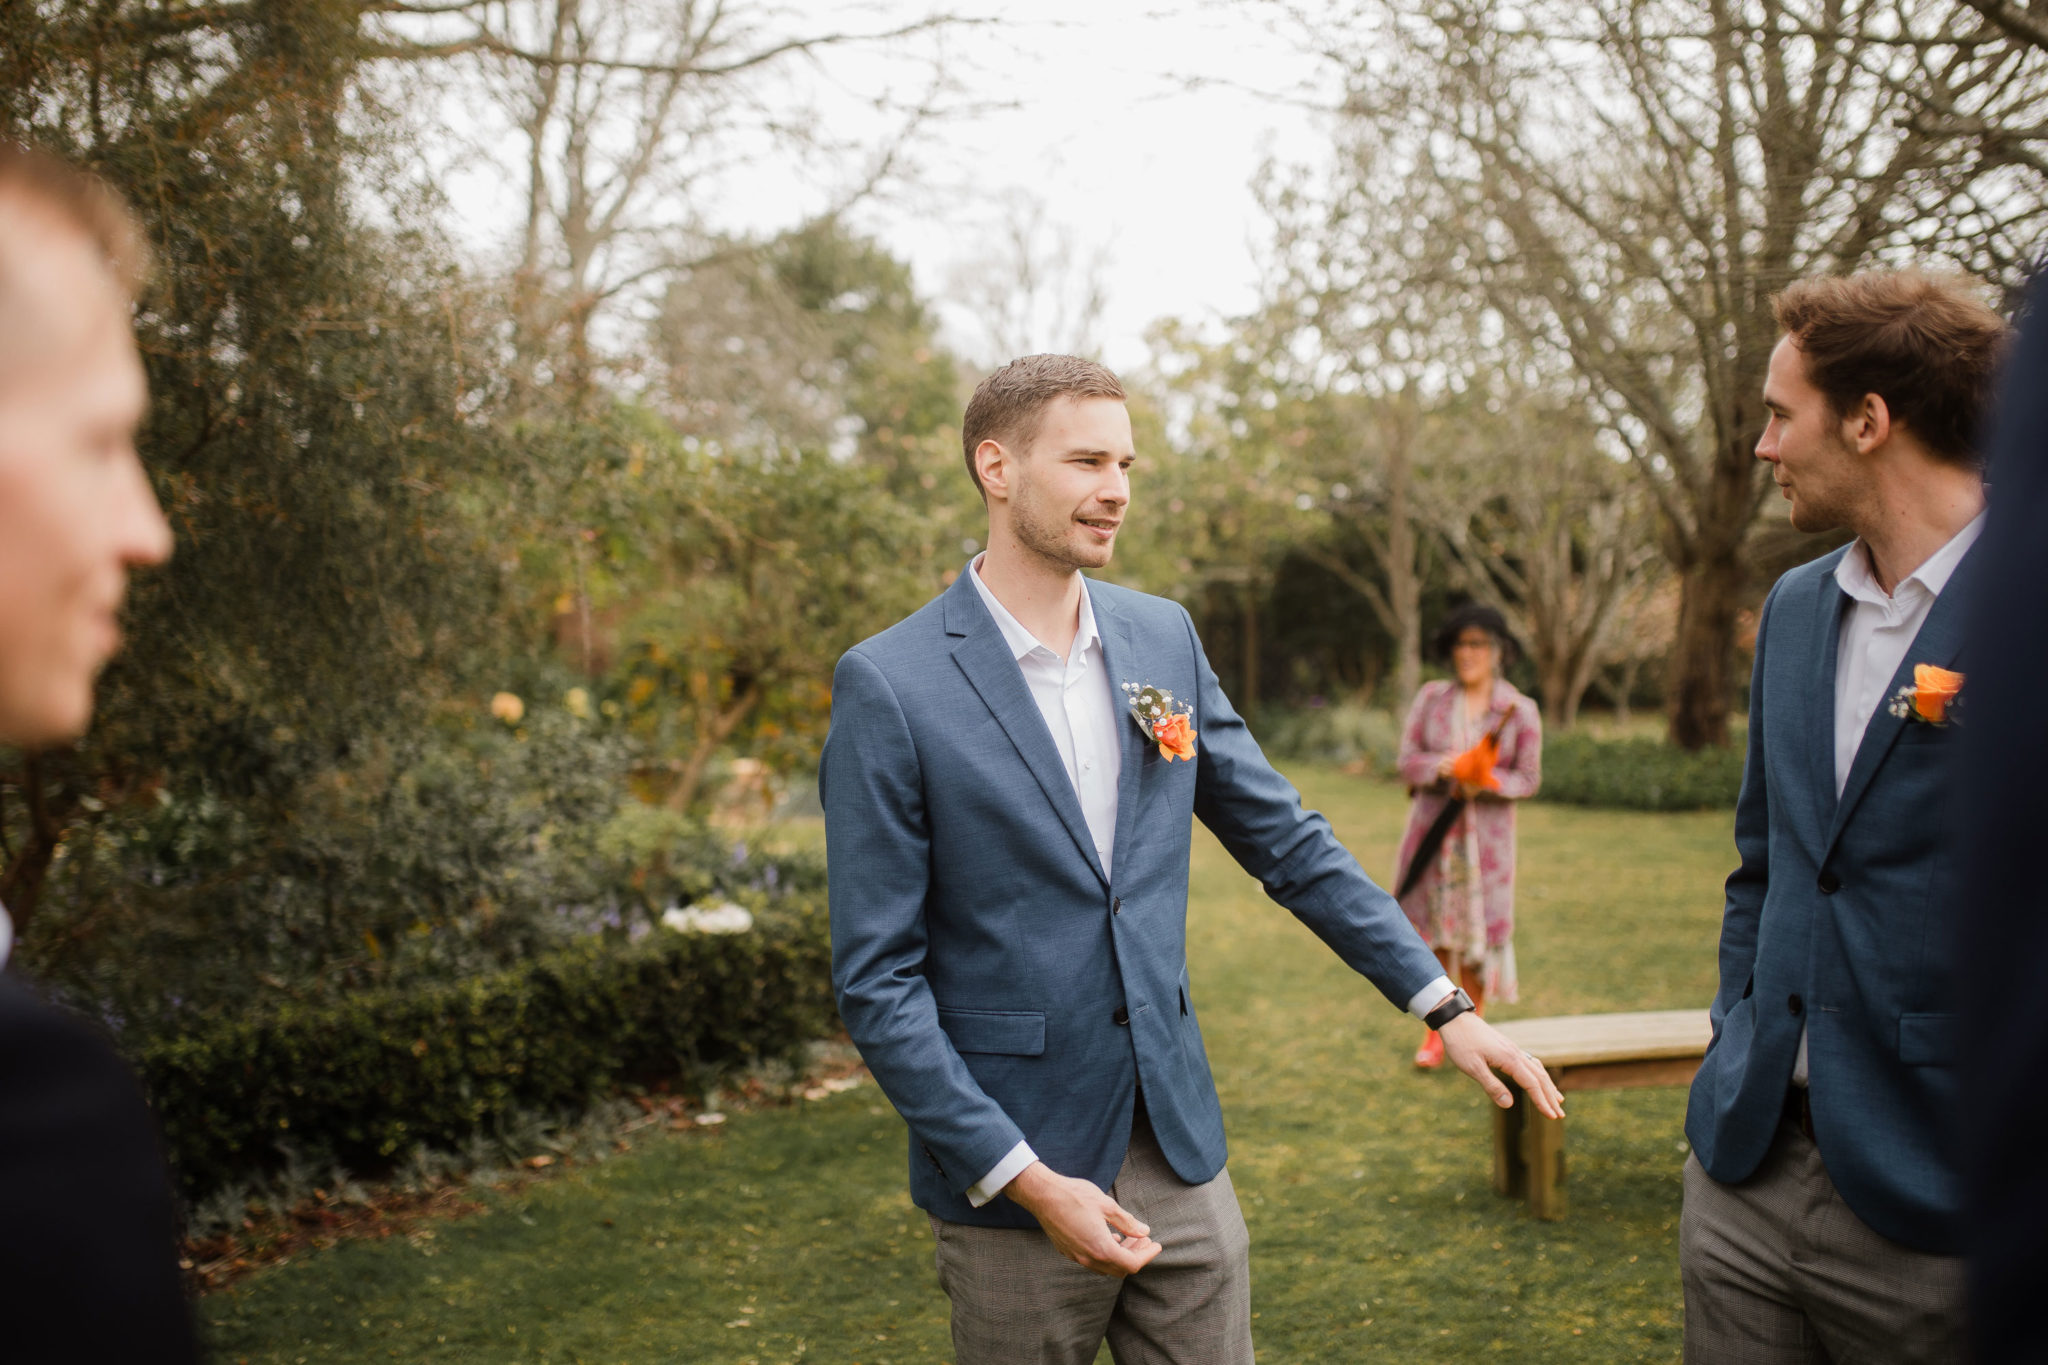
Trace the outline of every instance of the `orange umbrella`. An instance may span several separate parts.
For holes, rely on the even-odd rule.
[[[1488,733],[1476,745],[1453,758],[1451,778],[1465,787],[1476,790],[1499,791],[1502,786],[1494,770],[1499,758],[1500,740],[1506,724],[1515,713],[1511,706]],[[1404,898],[1412,891],[1440,850],[1449,831],[1468,803],[1467,796],[1454,794],[1425,831],[1395,893],[1397,900]]]

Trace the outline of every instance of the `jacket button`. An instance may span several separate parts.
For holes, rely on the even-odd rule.
[[[1115,897],[1112,903],[1112,914],[1120,914],[1122,905],[1120,897]]]
[[[1824,894],[1833,895],[1840,889],[1841,883],[1839,876],[1831,870],[1824,870],[1819,876],[1817,881],[1818,889]]]
[[[1120,1005],[1114,1012],[1112,1017],[1115,1024],[1119,1026],[1127,1026],[1129,1022],[1129,1014],[1127,1008]]]
[[[1799,1016],[1803,1010],[1803,1002],[1800,994],[1794,993],[1788,996],[1787,1005],[1789,1013],[1794,1016]]]

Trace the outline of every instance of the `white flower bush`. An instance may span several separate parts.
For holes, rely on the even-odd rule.
[[[670,907],[661,915],[661,922],[666,928],[679,932],[734,934],[750,932],[754,924],[753,916],[744,908],[729,901],[710,906]]]

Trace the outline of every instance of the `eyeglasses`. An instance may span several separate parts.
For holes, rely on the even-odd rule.
[[[1491,651],[1497,646],[1491,638],[1474,640],[1470,639],[1461,639],[1454,642],[1453,650],[1480,650]]]

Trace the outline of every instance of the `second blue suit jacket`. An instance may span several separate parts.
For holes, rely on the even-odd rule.
[[[1119,703],[1120,780],[1112,877],[1101,868],[1077,796],[1017,663],[969,578],[970,566],[939,599],[843,656],[835,675],[832,724],[822,763],[836,993],[842,1017],[863,1058],[909,1126],[912,1199],[939,1219],[986,1226],[1035,1226],[1030,1214],[1002,1197],[975,1209],[964,1193],[1024,1139],[1053,1170],[1109,1187],[1125,1155],[1139,1086],[1163,1154],[1185,1181],[1213,1179],[1227,1157],[1221,1113],[1191,997],[1185,953],[1191,819],[1200,818],[1248,871],[1346,961],[1401,1007],[1442,971],[1400,911],[1267,761],[1221,689],[1181,606],[1097,581],[1089,585],[1111,686],[1154,685],[1194,704],[1197,759],[1168,763]]]
[[[1839,799],[1835,789],[1835,691],[1839,634],[1849,602],[1833,575],[1847,548],[1787,573],[1772,590],[1760,619],[1749,708],[1748,754],[1734,828],[1740,865],[1727,882],[1712,1044],[1691,1088],[1685,1131],[1707,1174],[1724,1183],[1740,1183],[1756,1170],[1770,1146],[1784,1107],[1802,1024],[1809,1033],[1810,1102],[1820,1156],[1845,1202],[1872,1229],[1907,1246],[1945,1254],[1958,1249],[1960,1189],[1953,1126],[1959,1090],[1951,933],[1961,872],[1946,810],[1955,795],[1961,725],[1938,727],[1894,717],[1888,706],[1919,663],[1960,669],[1966,608],[1977,552],[1971,548],[1934,604],[1866,728]]]

